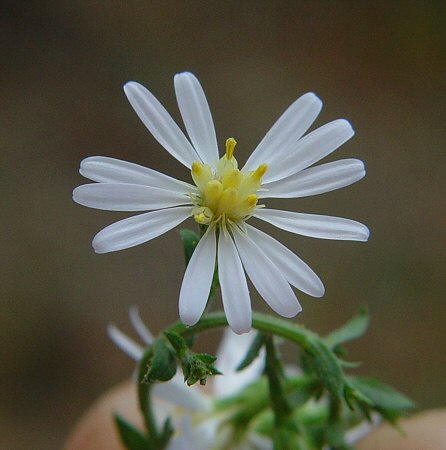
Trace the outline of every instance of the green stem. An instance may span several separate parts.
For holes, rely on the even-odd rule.
[[[273,341],[273,337],[269,336],[266,341],[266,358],[265,371],[268,378],[269,388],[269,393],[275,417],[275,423],[276,427],[282,426],[286,421],[291,412],[291,409],[286,399],[281,378],[283,371],[278,354]]]
[[[138,371],[138,396],[139,406],[144,418],[145,424],[148,434],[148,438],[153,447],[161,449],[159,432],[154,413],[152,407],[152,403],[150,398],[152,383],[148,383],[145,379],[148,363],[152,355],[152,350],[150,347],[144,354],[139,364]]]
[[[342,398],[344,391],[344,380],[342,370],[336,357],[319,336],[312,332],[294,323],[259,313],[253,313],[252,320],[252,327],[262,332],[282,337],[298,345],[312,357],[315,372],[322,383],[335,398]],[[207,314],[194,326],[188,327],[178,322],[170,326],[167,330],[175,332],[185,337],[196,334],[209,329],[227,326],[227,320],[224,312]]]
[[[252,327],[262,332],[274,335],[279,336],[297,344],[307,351],[311,351],[311,343],[312,339],[319,339],[317,335],[306,329],[294,323],[283,320],[259,313],[253,313],[252,322]],[[195,326],[188,327],[179,322],[176,323],[167,328],[168,331],[173,331],[186,337],[214,328],[225,327],[228,323],[224,312],[206,314]]]

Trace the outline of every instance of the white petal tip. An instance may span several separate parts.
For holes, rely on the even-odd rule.
[[[249,333],[251,330],[251,323],[248,328],[248,326],[239,326],[241,327],[235,326],[231,326],[232,331],[238,335]]]
[[[339,119],[335,121],[334,122],[339,129],[340,132],[342,128],[342,131],[346,133],[349,137],[350,138],[355,134],[355,130],[353,128],[351,124],[348,120],[344,119]]]
[[[370,230],[365,226],[364,225],[363,233],[360,237],[360,239],[358,240],[365,242],[369,240],[370,236]]]
[[[192,326],[196,324],[199,321],[200,317],[197,318],[197,317],[189,313],[181,312],[180,310],[180,319],[183,324],[187,326]]]
[[[104,254],[112,251],[112,249],[108,248],[106,245],[99,243],[93,239],[92,243],[92,247],[93,247],[95,253],[100,254]]]
[[[145,88],[139,83],[135,81],[131,81],[124,84],[123,89],[126,96],[129,101],[131,102],[137,98],[135,97],[140,97],[142,93],[141,94],[141,90],[145,90]]]
[[[307,100],[311,101],[316,104],[319,104],[321,109],[323,101],[318,97],[318,95],[313,92],[308,92],[301,97],[304,98]]]
[[[356,228],[354,236],[350,239],[352,240],[362,242],[367,242],[370,236],[370,231],[367,226],[358,222]]]
[[[282,309],[281,311],[277,311],[280,316],[287,318],[292,318],[294,317],[302,311],[302,306],[298,302],[296,303],[287,305],[287,307]]]
[[[128,81],[130,82],[126,82],[123,86],[123,88],[126,93],[130,90],[138,87],[139,85],[140,87],[140,83],[139,83],[135,81]]]
[[[183,77],[189,77],[196,78],[194,74],[188,71],[184,71],[182,72],[176,73],[174,76],[174,80]]]
[[[325,294],[325,288],[321,283],[321,285],[314,288],[310,295],[313,297],[318,298],[322,298]]]

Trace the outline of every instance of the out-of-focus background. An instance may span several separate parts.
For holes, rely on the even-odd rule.
[[[168,155],[142,125],[123,94],[122,84],[135,79],[148,86],[178,120],[172,78],[175,72],[190,70],[199,76],[208,96],[221,145],[229,135],[238,139],[238,159],[242,162],[285,108],[299,95],[313,90],[325,101],[317,126],[341,116],[350,119],[358,134],[328,159],[355,157],[365,160],[369,175],[357,185],[324,195],[279,203],[287,209],[355,218],[369,225],[372,233],[368,244],[314,240],[275,230],[275,236],[291,247],[320,274],[328,291],[320,301],[300,294],[304,309],[297,320],[323,334],[349,319],[361,305],[367,305],[373,320],[368,335],[350,347],[352,357],[364,361],[362,371],[376,375],[413,397],[422,408],[446,405],[446,361],[444,348],[446,315],[444,204],[446,57],[446,4],[439,1],[370,2],[338,1],[109,2],[56,0],[52,1],[1,2],[0,32],[1,52],[0,154],[1,218],[0,319],[1,357],[0,448],[5,449],[59,449],[78,416],[100,393],[131,374],[134,365],[107,339],[106,326],[112,321],[128,332],[128,306],[139,305],[142,316],[155,333],[177,318],[177,297],[184,270],[178,229],[145,245],[113,254],[95,255],[90,242],[96,231],[126,214],[90,210],[71,202],[71,189],[85,181],[77,173],[80,160],[90,155],[104,155],[132,161],[188,180],[188,172]],[[207,351],[215,350],[215,335],[200,344]],[[253,293],[253,308],[266,311],[263,302]]]

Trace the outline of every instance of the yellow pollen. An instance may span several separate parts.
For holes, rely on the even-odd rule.
[[[206,216],[203,214],[205,213],[195,214],[194,218],[198,224],[204,224],[206,221]]]
[[[200,176],[203,170],[203,164],[197,161],[196,161],[192,163],[192,171],[195,175]]]
[[[241,222],[250,218],[258,206],[258,197],[257,193],[262,184],[262,178],[269,167],[266,163],[261,164],[253,171],[244,171],[239,169],[234,153],[236,142],[235,138],[228,138],[226,142],[226,152],[213,168],[208,164],[196,161],[191,165],[191,176],[198,190],[189,193],[194,206],[192,214],[196,222],[203,225],[216,226],[225,233],[234,225],[241,226]]]
[[[266,172],[268,168],[268,165],[265,163],[263,163],[258,166],[258,168],[251,174],[255,177],[259,179],[263,177],[263,176]]]
[[[238,192],[236,188],[229,188],[223,191],[219,201],[218,210],[220,213],[224,212],[229,211],[236,206],[238,199]]]
[[[205,195],[207,200],[214,202],[218,200],[222,194],[223,190],[223,188],[222,183],[217,180],[211,180],[206,184],[205,189]]]
[[[242,177],[242,173],[237,169],[231,169],[233,170],[228,170],[223,174],[222,179],[221,181],[224,187],[224,188],[228,188],[232,187],[237,188],[241,185],[240,184]]]
[[[228,138],[226,141],[226,158],[229,160],[231,160],[233,156],[234,150],[237,142],[236,141],[234,138]]]
[[[258,196],[255,194],[249,194],[246,199],[248,204],[251,206],[255,206],[257,204]]]

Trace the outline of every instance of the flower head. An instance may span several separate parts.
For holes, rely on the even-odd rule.
[[[126,83],[124,90],[132,106],[144,124],[163,147],[190,170],[193,184],[177,180],[159,172],[134,164],[106,157],[92,157],[82,160],[80,173],[96,183],[82,185],[74,190],[73,197],[76,202],[93,208],[124,211],[150,211],[117,222],[100,231],[92,242],[96,252],[103,253],[129,248],[148,241],[168,231],[190,217],[206,229],[187,267],[180,292],[179,306],[181,321],[191,326],[200,319],[206,305],[217,262],[224,309],[230,326],[238,334],[251,329],[251,306],[245,271],[259,293],[273,310],[284,317],[292,317],[302,310],[291,286],[318,298],[324,294],[324,287],[318,276],[296,255],[275,239],[247,223],[251,216],[293,233],[325,239],[366,241],[369,235],[367,227],[356,221],[336,217],[265,208],[264,200],[270,198],[296,198],[325,193],[354,183],[365,175],[364,163],[355,159],[345,159],[310,167],[335,150],[353,136],[354,132],[348,121],[341,119],[329,123],[304,136],[321,110],[322,103],[314,93],[308,93],[297,99],[280,117],[240,169],[235,156],[235,138],[227,139],[223,156],[219,158],[216,135],[210,110],[204,92],[197,78],[192,73],[179,73],[174,78],[176,97],[188,137],[182,131],[152,93],[136,82]]]

